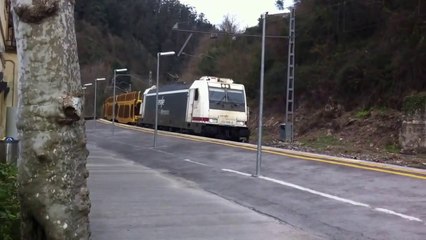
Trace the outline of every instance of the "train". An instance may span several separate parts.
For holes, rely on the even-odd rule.
[[[177,83],[160,86],[158,90],[158,129],[169,131],[180,132],[236,141],[249,142],[250,131],[247,125],[249,114],[249,109],[247,105],[246,96],[244,85],[235,83],[232,79],[209,76],[204,76],[190,84],[182,83]],[[141,103],[138,114],[129,122],[130,118],[120,117],[120,110],[117,111],[118,115],[116,118],[117,122],[136,124],[140,126],[153,128],[155,123],[155,109],[156,95],[157,91],[156,86],[152,86],[144,91],[142,95],[140,95]],[[109,97],[104,104],[104,118],[108,120],[112,120],[112,114],[108,107],[111,106]],[[122,106],[119,94],[116,101],[119,109]]]
[[[139,122],[140,118],[140,110],[142,102],[141,91],[136,91],[132,92],[116,95],[115,108],[115,121],[122,123],[135,125]],[[103,118],[112,122],[113,118],[113,107],[114,101],[113,97],[109,97],[104,101],[103,108]]]

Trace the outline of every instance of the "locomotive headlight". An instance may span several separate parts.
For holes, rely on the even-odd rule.
[[[211,123],[218,123],[218,119],[216,118],[210,118],[209,121]]]
[[[241,121],[237,120],[236,123],[236,124],[240,126],[244,126],[245,125],[245,121]]]

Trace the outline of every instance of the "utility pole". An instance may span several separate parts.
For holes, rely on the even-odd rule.
[[[288,64],[287,85],[286,105],[285,128],[285,141],[292,142],[294,138],[294,132],[293,134],[294,128],[294,75],[295,73],[294,68],[295,62],[295,6],[291,7],[290,8],[289,34]]]

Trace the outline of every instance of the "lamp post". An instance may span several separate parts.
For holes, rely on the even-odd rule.
[[[84,84],[82,88],[84,91],[84,104],[86,104],[86,91],[87,87],[92,86],[92,83],[88,83]],[[85,113],[85,110],[84,111]]]
[[[154,139],[153,148],[156,148],[157,141],[158,123],[158,102],[159,84],[159,79],[160,61],[160,56],[167,56],[174,55],[175,53],[174,51],[170,51],[168,52],[158,52],[157,55],[157,69],[156,88],[155,109],[155,122]]]
[[[265,52],[265,48],[266,26],[266,18],[268,14],[267,11],[263,16],[263,23],[262,42],[262,46],[261,65],[260,88],[259,113],[258,134],[257,154],[256,165],[256,170],[255,177],[257,177],[260,175],[262,152],[262,139],[263,117],[263,108],[264,76],[264,70]]]
[[[107,79],[105,78],[96,78],[94,82],[95,83],[94,88],[95,88],[94,91],[94,113],[93,117],[94,115],[95,125],[96,123],[97,103],[97,82],[100,81],[104,81]]]
[[[124,72],[128,70],[125,68],[121,68],[123,69],[114,69],[113,84],[113,108],[112,125],[112,132],[114,136],[115,120],[115,114],[116,96],[115,92],[116,84],[116,79],[117,73]]]

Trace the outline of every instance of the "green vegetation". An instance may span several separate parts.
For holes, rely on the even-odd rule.
[[[321,150],[325,150],[331,146],[337,146],[342,144],[339,141],[339,140],[332,136],[320,136],[313,140],[311,140],[303,141],[302,144],[306,146]]]
[[[360,119],[365,119],[369,117],[371,113],[371,111],[367,109],[359,111],[358,111],[355,116]]]
[[[403,107],[403,111],[407,114],[412,114],[416,112],[417,111],[421,111],[419,112],[424,113],[426,110],[426,92],[423,92],[421,93],[409,96],[407,96],[404,100]]]
[[[400,153],[401,149],[398,145],[392,144],[388,144],[385,146],[385,150],[390,153]]]
[[[18,198],[17,187],[17,171],[16,167],[6,164],[0,164],[0,235],[1,239],[8,240],[19,239],[20,223],[20,207]]]
[[[185,33],[178,33],[172,30],[175,24],[179,22],[179,28],[186,29],[194,29],[207,31],[213,27],[210,23],[205,20],[203,14],[199,14],[193,9],[175,0],[164,0],[160,1],[146,0],[85,0],[76,2],[75,13],[79,58],[82,69],[82,75],[83,81],[92,81],[93,77],[88,75],[93,74],[112,75],[112,68],[124,67],[128,68],[130,72],[147,78],[150,70],[155,74],[156,66],[156,53],[163,51],[179,51],[189,34]],[[185,66],[187,60],[184,55],[180,57],[172,57],[164,58],[161,63],[162,73],[161,79],[168,79],[170,75],[180,74],[181,69]],[[190,54],[197,45],[199,40],[199,35],[195,35],[184,50]],[[89,70],[100,63],[109,71],[95,72]],[[132,86],[139,87],[133,81]],[[88,74],[85,69],[89,69]]]
[[[301,0],[296,8],[296,74],[295,87],[296,99],[302,99],[314,108],[324,106],[331,98],[348,110],[360,108],[371,109],[377,106],[400,110],[405,96],[414,91],[426,90],[426,37],[424,24],[426,16],[420,12],[420,1],[414,0],[359,1],[355,0]],[[254,98],[258,97],[258,91],[261,39],[239,37],[231,42],[231,37],[224,36],[215,40],[208,51],[212,49],[225,49],[218,51],[213,60],[209,60],[209,73],[219,75],[225,73],[246,84],[249,97]],[[287,73],[287,42],[275,39],[267,39],[265,69],[265,99],[267,103],[284,104]],[[288,35],[288,20],[270,15],[267,20],[267,33],[271,35]],[[260,25],[245,29],[247,34],[262,34]],[[239,61],[227,61],[232,56],[238,56]],[[227,65],[222,64],[225,60]],[[281,1],[277,1],[279,6]]]

